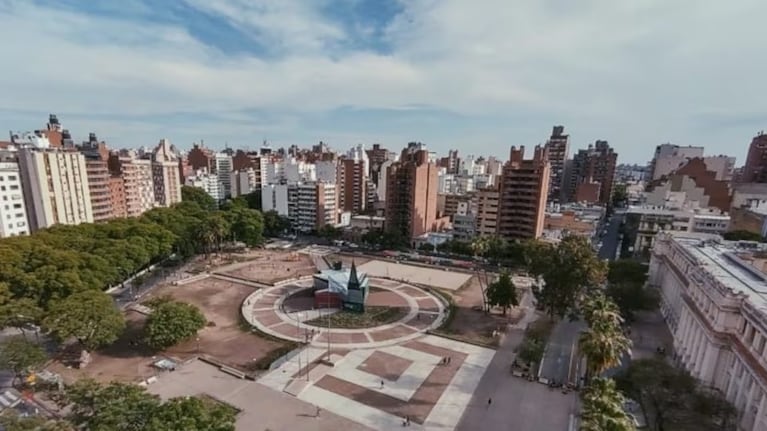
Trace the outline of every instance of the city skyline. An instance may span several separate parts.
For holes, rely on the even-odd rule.
[[[8,101],[0,107],[0,126],[12,131],[37,129],[49,112],[57,113],[79,143],[92,130],[113,147],[153,146],[163,136],[182,149],[202,139],[212,148],[255,148],[266,138],[276,147],[309,146],[323,140],[340,151],[359,143],[400,149],[410,141],[420,141],[441,155],[450,149],[505,158],[511,145],[531,147],[546,142],[552,125],[563,124],[571,138],[571,153],[604,138],[621,156],[620,163],[645,163],[652,148],[662,143],[705,146],[707,155],[730,154],[743,164],[749,141],[762,129],[766,116],[758,98],[767,64],[756,55],[759,41],[749,35],[767,6],[748,0],[737,5],[651,2],[640,7],[596,1],[581,8],[533,2],[498,3],[434,2],[281,2],[278,6],[234,1],[207,3],[192,1],[166,6],[137,1],[98,5],[76,2],[0,2],[0,22],[12,34],[25,34],[25,44],[3,44],[0,53],[6,58],[17,58],[17,66],[1,71]]]

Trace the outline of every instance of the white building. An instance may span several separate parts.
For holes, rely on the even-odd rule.
[[[667,143],[657,146],[652,160],[649,167],[649,180],[655,180],[676,170],[690,159],[697,157],[703,157],[704,147],[690,146],[684,147]]]
[[[316,180],[318,181],[330,183],[338,183],[339,165],[338,161],[334,160],[323,160],[315,162]]]
[[[734,157],[723,155],[716,156],[708,156],[704,158],[707,170],[715,172],[715,179],[719,181],[728,181],[732,180],[733,174],[735,167],[736,158]]]
[[[270,184],[262,187],[261,191],[262,209],[263,212],[272,211],[276,211],[279,215],[287,217],[289,213],[288,202],[288,186],[284,184]]]
[[[22,148],[19,152],[19,164],[25,204],[28,215],[30,232],[58,224],[67,224],[72,225],[94,222],[87,173],[84,156],[80,152],[55,149],[42,150],[30,148]]]
[[[730,216],[713,212],[672,210],[653,207],[630,207],[627,211],[627,224],[631,220],[635,220],[638,227],[635,241],[633,245],[635,252],[649,252],[653,247],[656,236],[659,232],[669,231],[674,232],[694,232],[714,234],[721,234],[727,231],[730,223]]]
[[[260,189],[260,174],[256,169],[248,168],[249,169],[238,171],[234,171],[230,174],[231,180],[231,197],[234,198],[240,196],[249,194]]]
[[[661,291],[661,311],[674,337],[675,359],[705,385],[718,389],[739,411],[739,429],[746,431],[767,431],[767,278],[763,246],[752,243],[724,242],[713,236],[687,233],[661,233],[652,252],[648,282]]]
[[[219,176],[216,174],[211,174],[203,170],[197,170],[194,175],[186,178],[186,186],[196,187],[202,189],[216,201],[217,203],[223,201],[225,197],[222,183],[219,180]]]
[[[337,225],[339,209],[338,204],[338,192],[336,184],[315,182],[288,184],[288,217],[291,221],[293,228],[302,232],[308,232],[315,231],[327,225]]]
[[[22,186],[19,166],[15,151],[0,150],[0,238],[24,235],[28,235],[30,232],[27,220],[27,215]]]
[[[215,153],[214,160],[215,165],[214,169],[220,184],[220,192],[221,198],[218,200],[222,200],[231,195],[232,188],[231,179],[231,175],[233,167],[232,160],[232,156],[225,153]]]
[[[174,204],[181,202],[181,188],[179,164],[179,155],[167,139],[161,139],[159,143],[151,153],[152,161],[152,168],[154,188],[154,197],[156,202],[159,206],[168,207]]]

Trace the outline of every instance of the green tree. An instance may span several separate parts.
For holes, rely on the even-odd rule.
[[[736,241],[749,241],[764,242],[764,239],[761,234],[749,231],[743,230],[736,230],[734,231],[726,232],[722,235],[725,240]]]
[[[623,319],[616,304],[603,294],[598,293],[583,302],[582,310],[584,319],[591,329],[608,331],[619,330],[620,326],[623,322]]]
[[[24,338],[19,336],[8,339],[0,345],[0,366],[3,369],[10,369],[14,374],[14,379],[18,378],[21,379],[26,372],[34,371],[44,364],[48,358],[44,349],[39,345]]]
[[[214,198],[207,194],[204,190],[200,188],[183,185],[181,189],[182,197],[182,201],[188,201],[193,202],[199,205],[199,207],[206,211],[212,211],[216,209],[218,205]]]
[[[542,278],[543,282],[534,284],[533,291],[539,304],[544,308],[551,317],[556,315],[563,317],[567,314],[574,314],[589,290],[594,289],[601,286],[605,280],[607,269],[606,263],[597,257],[587,239],[581,236],[569,235],[564,237],[556,247],[546,246],[536,242],[530,243],[527,247],[530,254],[528,266],[530,274]]]
[[[50,419],[38,416],[33,416],[25,417],[15,414],[7,413],[12,409],[8,409],[0,418],[0,427],[6,431],[75,431],[74,425],[64,420],[58,420]]]
[[[257,246],[263,242],[264,222],[263,216],[259,211],[250,209],[246,207],[235,206],[226,213],[230,222],[232,234],[235,240],[243,242],[249,246]]]
[[[91,431],[141,431],[146,430],[156,412],[160,406],[159,398],[146,392],[145,388],[132,384],[114,382],[107,385],[102,385],[93,380],[83,379],[66,388],[64,394],[63,404],[72,407],[67,419],[75,425]]]
[[[326,224],[320,228],[317,232],[318,236],[331,240],[335,240],[341,238],[342,234],[342,230],[330,224]]]
[[[236,410],[215,402],[206,402],[196,397],[173,398],[166,402],[156,411],[146,429],[148,431],[167,431],[174,430],[197,431],[235,431]]]
[[[632,431],[636,429],[631,418],[624,410],[624,397],[616,388],[615,382],[610,379],[596,378],[591,381],[581,394],[582,402],[580,431]]]
[[[280,215],[274,210],[263,212],[264,224],[264,235],[271,237],[276,237],[283,234],[285,232],[290,228],[290,221],[285,217]]]
[[[247,204],[248,208],[261,211],[262,209],[262,194],[261,190],[257,190],[243,196]]]
[[[26,338],[26,330],[30,325],[40,323],[43,316],[44,311],[39,307],[34,299],[21,297],[17,299],[10,299],[0,305],[0,326],[5,327],[11,327],[19,329]]]
[[[582,333],[579,339],[579,349],[586,358],[587,362],[587,377],[597,377],[607,370],[620,364],[623,355],[630,352],[631,342],[623,333],[620,326],[623,321],[615,304],[603,295],[597,294],[584,303],[583,310],[584,317],[589,326],[588,330]]]
[[[628,198],[627,185],[623,183],[619,183],[614,186],[612,192],[612,197],[611,202],[613,207],[620,208],[625,206],[628,202]]]
[[[149,303],[152,311],[147,320],[145,328],[147,345],[154,349],[161,350],[174,345],[181,341],[188,339],[196,335],[198,331],[204,327],[207,322],[204,316],[197,307],[186,303],[173,301],[166,298],[162,298]]]
[[[225,238],[229,237],[231,230],[231,225],[222,211],[216,211],[209,214],[204,221],[202,227],[201,237],[205,245],[205,249],[208,254],[213,250],[220,250],[221,245]]]
[[[64,299],[54,302],[51,306],[43,324],[52,334],[62,341],[75,337],[86,349],[91,350],[113,343],[121,334],[125,327],[125,322],[122,314],[116,307],[112,298],[102,292],[90,291],[82,291],[74,294]]]
[[[647,275],[647,265],[632,259],[620,259],[609,263],[608,280],[606,294],[618,307],[622,316],[628,321],[633,321],[636,312],[653,310],[657,308],[659,303],[659,296],[656,290],[650,288],[646,285]]]
[[[504,271],[500,275],[498,279],[488,285],[486,295],[490,305],[502,307],[504,316],[505,316],[508,308],[519,305],[519,300],[517,290],[508,272]]]

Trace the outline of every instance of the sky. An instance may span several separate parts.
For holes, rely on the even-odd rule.
[[[22,131],[43,128],[49,113],[56,113],[77,141],[94,132],[113,147],[151,146],[165,137],[182,149],[202,140],[210,147],[258,148],[264,138],[277,147],[295,144],[306,148],[322,140],[338,150],[377,143],[397,152],[410,141],[419,141],[441,154],[454,147],[462,154],[493,155],[506,159],[511,145],[531,147],[546,141],[554,124],[562,124],[571,138],[570,153],[599,139],[608,140],[619,154],[619,162],[645,163],[657,144],[704,145],[708,154],[730,154],[742,165],[750,138],[767,127],[767,60],[763,22],[767,9],[765,0],[636,0],[173,0],[0,0],[1,57],[0,80],[0,129]]]

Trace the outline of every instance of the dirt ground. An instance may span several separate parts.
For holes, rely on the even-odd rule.
[[[504,331],[507,323],[514,323],[523,317],[520,313],[507,312],[507,316],[503,316],[501,308],[493,308],[489,314],[482,311],[483,298],[482,291],[483,284],[476,274],[459,290],[451,293],[456,306],[455,313],[450,324],[445,331],[451,334],[483,342],[492,345],[492,333],[496,330]],[[489,281],[493,280],[491,275]]]
[[[357,266],[363,265],[371,260],[371,259],[361,255],[334,254],[326,256],[327,260],[332,263],[332,262],[341,261],[344,268],[350,267],[353,261]]]
[[[67,381],[87,376],[106,382],[115,380],[135,382],[161,373],[150,364],[159,359],[166,357],[179,361],[183,361],[199,355],[211,357],[228,365],[245,370],[246,365],[281,346],[281,342],[264,339],[258,335],[243,331],[240,327],[240,306],[245,297],[254,291],[253,287],[212,278],[208,278],[195,282],[178,286],[165,285],[143,299],[143,303],[154,297],[168,295],[177,300],[193,304],[201,309],[210,324],[199,332],[197,339],[189,340],[160,353],[152,352],[140,343],[146,316],[134,311],[126,312],[127,329],[120,339],[113,345],[101,351],[92,353],[92,362],[85,369],[69,368],[65,363],[78,357],[80,351],[74,351],[67,355],[62,355],[60,362],[56,362],[50,367],[51,371],[58,373]]]
[[[267,284],[273,284],[282,280],[300,277],[316,273],[316,267],[310,256],[301,253],[270,250],[257,250],[248,254],[248,261],[231,265],[216,271],[228,275]]]

